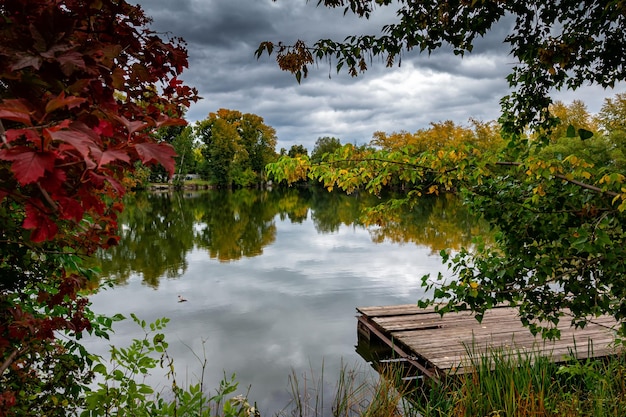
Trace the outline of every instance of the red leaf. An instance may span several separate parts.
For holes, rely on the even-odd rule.
[[[31,234],[31,241],[36,242],[41,242],[52,239],[58,231],[57,225],[49,217],[45,215],[36,207],[32,204],[26,204],[26,217],[23,223],[24,229],[35,229]]]
[[[74,199],[67,198],[58,199],[59,201],[61,212],[61,219],[73,219],[78,222],[82,219],[84,214],[84,210],[82,206],[79,202]]]
[[[32,123],[30,115],[30,109],[26,106],[22,100],[14,99],[4,100],[0,103],[0,119],[12,120],[17,122],[22,123],[28,126],[32,126]]]
[[[126,73],[122,68],[116,67],[112,72],[112,83],[113,87],[119,90],[123,90],[126,82],[125,77]]]
[[[111,149],[103,152],[99,162],[98,167],[105,165],[113,161],[120,160],[130,164],[130,157],[127,152],[117,149]]]
[[[9,129],[6,133],[7,142],[11,143],[12,142],[22,137],[25,137],[27,141],[34,143],[41,143],[41,137],[37,135],[35,131],[31,129]]]
[[[110,137],[113,136],[114,130],[113,132],[113,127],[111,123],[105,120],[100,120],[99,125],[93,128],[93,129],[96,134],[101,135],[106,137]]]
[[[104,175],[99,174],[93,171],[87,171],[90,179],[96,188],[100,189],[104,188],[105,182],[108,182],[117,192],[121,197],[125,192],[124,187],[116,180],[112,177]]]
[[[162,143],[142,143],[140,144],[136,144],[135,147],[140,158],[145,164],[153,163],[154,162],[159,163],[173,176],[175,169],[175,162],[173,158],[176,156],[176,153],[171,145]]]
[[[48,193],[52,194],[56,194],[61,188],[67,180],[67,176],[65,171],[61,169],[55,168],[52,172],[46,175],[39,181],[41,185]]]
[[[83,58],[82,54],[76,51],[70,51],[56,58],[61,65],[61,68],[64,74],[67,76],[71,75],[76,69],[85,69],[85,62]]]
[[[24,68],[31,66],[37,70],[40,68],[43,61],[42,57],[28,53],[19,53],[15,55],[17,59],[13,61],[15,62],[10,67],[11,71],[17,71]]]
[[[126,118],[122,116],[117,115],[113,115],[113,117],[125,126],[129,133],[130,134],[132,134],[136,132],[149,126],[149,124],[143,121],[139,120],[131,121]]]
[[[187,121],[181,118],[171,118],[165,115],[161,116],[163,117],[160,117],[156,124],[156,127],[159,128],[169,126],[185,126],[188,124]]]
[[[11,168],[16,178],[21,185],[25,185],[36,181],[43,176],[46,170],[52,172],[56,159],[56,154],[52,152],[37,152],[25,146],[19,146],[0,151],[0,159],[9,161],[13,161]]]
[[[64,92],[62,92],[58,97],[51,100],[47,103],[45,111],[46,113],[50,113],[57,109],[62,108],[66,106],[71,109],[78,106],[88,100],[87,99],[74,96],[66,97]]]
[[[69,144],[79,152],[83,157],[87,158],[92,147],[96,145],[92,137],[83,131],[74,129],[66,130],[60,130],[56,131],[51,129],[44,129],[45,133],[49,134],[52,139]]]

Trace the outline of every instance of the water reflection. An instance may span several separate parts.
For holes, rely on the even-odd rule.
[[[205,382],[210,389],[217,387],[224,374],[236,373],[243,393],[251,385],[250,397],[258,403],[263,415],[272,415],[289,402],[288,377],[293,371],[299,375],[312,369],[319,374],[321,363],[325,364],[324,374],[332,390],[342,363],[363,363],[355,351],[356,333],[355,307],[413,303],[423,296],[419,278],[426,273],[446,272],[434,250],[441,244],[467,245],[477,226],[454,199],[440,198],[426,200],[411,211],[397,213],[381,227],[365,228],[359,216],[362,210],[382,201],[368,195],[347,196],[310,189],[268,190],[213,191],[197,194],[138,194],[127,201],[127,208],[120,220],[122,238],[118,246],[98,259],[104,274],[123,284],[91,296],[94,312],[108,315],[133,313],[149,322],[161,317],[172,319],[165,333],[181,379],[194,384],[200,371],[196,355],[209,357]],[[111,342],[122,348],[137,336],[138,328],[128,321],[117,323]],[[106,356],[109,341],[89,340],[88,351]],[[157,372],[151,376],[160,387],[168,387],[168,380]],[[189,299],[186,303],[177,303],[178,293]]]
[[[96,262],[103,272],[103,276],[119,284],[125,283],[134,274],[140,274],[145,284],[157,288],[161,278],[178,278],[188,270],[188,252],[198,249],[212,259],[227,262],[261,255],[264,249],[276,241],[276,219],[298,224],[310,217],[318,234],[335,233],[342,226],[364,228],[363,211],[380,203],[380,199],[367,194],[349,196],[318,189],[293,189],[271,191],[246,189],[233,191],[219,190],[196,193],[141,193],[129,196],[126,201],[126,208],[120,219],[120,244],[99,255]],[[388,212],[381,226],[367,228],[374,242],[410,243],[430,247],[433,253],[445,248],[457,249],[471,244],[472,235],[487,235],[487,226],[473,218],[454,196],[425,198],[415,207]]]

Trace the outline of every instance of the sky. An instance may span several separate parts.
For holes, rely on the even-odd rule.
[[[378,34],[383,24],[394,22],[395,11],[393,7],[376,8],[369,20],[360,19],[340,9],[319,8],[314,0],[137,0],[153,20],[152,29],[184,38],[188,42],[189,66],[180,78],[198,89],[202,100],[192,105],[186,116],[191,123],[205,119],[209,113],[224,108],[258,115],[277,132],[277,151],[301,143],[311,152],[318,138],[328,136],[340,139],[342,143],[364,144],[370,141],[374,132],[414,131],[428,127],[429,123],[450,120],[463,125],[471,118],[484,121],[497,120],[500,109],[499,100],[509,92],[505,78],[514,64],[507,45],[502,42],[511,25],[505,21],[476,43],[474,51],[462,58],[445,49],[429,55],[413,52],[404,54],[401,67],[387,68],[384,63],[374,59],[367,72],[353,79],[344,71],[338,75],[333,64],[323,61],[310,68],[308,77],[299,84],[291,73],[280,71],[274,56],[256,59],[254,52],[262,41],[292,43],[299,39],[311,44],[324,37],[342,41],[347,35]],[[605,99],[625,91],[623,84],[614,90],[604,90],[599,87],[585,87],[574,92],[556,92],[552,98],[568,103],[575,99],[582,100],[591,113],[598,113]]]

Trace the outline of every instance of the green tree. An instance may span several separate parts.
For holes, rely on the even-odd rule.
[[[233,165],[236,153],[241,153],[243,149],[238,141],[238,133],[236,127],[229,123],[223,119],[209,116],[209,118],[197,123],[195,127],[196,133],[205,145],[202,149],[202,153],[205,159],[206,169],[209,174],[209,180],[220,186],[231,187],[233,180]]]
[[[550,135],[553,141],[567,136],[572,137],[576,135],[572,133],[572,127],[576,133],[581,129],[586,130],[594,134],[598,132],[598,126],[596,121],[588,111],[586,105],[580,100],[575,100],[568,105],[558,100],[550,106],[550,111],[558,120]],[[568,136],[568,130],[570,131]]]
[[[626,165],[626,93],[616,94],[614,98],[606,98],[602,107],[596,118],[601,130],[610,143],[610,147],[612,154],[613,160],[616,161],[616,165],[625,169]]]
[[[602,107],[597,117],[598,122],[603,129],[607,132],[614,132],[619,131],[626,132],[626,93],[619,93],[613,98],[606,98]]]
[[[294,158],[300,156],[308,156],[308,151],[304,145],[300,144],[296,144],[292,145],[287,153],[287,156]]]
[[[326,153],[332,153],[342,146],[340,139],[333,137],[319,137],[316,141],[315,145],[311,153],[311,160],[315,162],[320,162]]]
[[[172,142],[172,144],[177,154],[175,158],[176,166],[176,176],[179,181],[183,179],[188,173],[195,173],[197,168],[196,165],[195,149],[197,148],[193,128],[190,126],[186,126],[182,131]]]
[[[504,38],[516,63],[508,77],[511,93],[502,99],[502,116],[498,119],[508,146],[501,148],[443,147],[416,154],[410,147],[375,152],[364,158],[345,146],[322,165],[311,164],[306,158],[283,158],[267,168],[270,175],[289,180],[305,177],[321,180],[330,189],[338,186],[349,192],[362,188],[377,194],[393,181],[409,184],[404,202],[412,205],[422,195],[447,190],[461,192],[470,208],[490,222],[499,233],[494,245],[486,245],[478,239],[472,248],[453,254],[442,252],[455,277],[450,281],[425,277],[422,284],[432,291],[433,299],[420,301],[422,305],[442,301],[437,308],[443,312],[471,308],[479,320],[486,309],[502,303],[517,307],[522,322],[547,337],[559,336],[553,324],[564,318],[574,325],[583,325],[593,315],[610,314],[618,321],[621,335],[626,335],[626,216],[626,177],[616,165],[598,166],[571,152],[567,155],[541,154],[559,120],[550,111],[550,92],[559,89],[574,89],[588,83],[611,87],[626,78],[626,55],[616,51],[626,51],[624,2],[573,1],[547,2],[458,1],[324,0],[318,3],[328,7],[339,7],[367,19],[376,3],[381,7],[398,7],[397,20],[382,27],[382,35],[350,35],[340,42],[323,38],[309,47],[304,42],[284,43],[263,42],[255,53],[259,58],[263,52],[274,53],[281,69],[293,72],[299,83],[316,59],[332,59],[339,70],[345,67],[352,76],[368,69],[368,59],[381,56],[389,67],[398,63],[401,55],[413,49],[427,53],[449,47],[457,56],[472,52],[475,39],[488,33],[501,19],[510,19],[514,25]],[[567,127],[566,136],[588,141],[590,131]]]
[[[263,119],[256,115],[248,113],[244,114],[235,110],[221,109],[214,113],[210,113],[207,119],[197,123],[195,127],[195,134],[205,144],[201,151],[205,159],[203,170],[208,173],[210,180],[221,186],[230,187],[234,184],[241,186],[247,186],[262,182],[265,165],[275,160],[276,133],[274,129],[264,124]]]

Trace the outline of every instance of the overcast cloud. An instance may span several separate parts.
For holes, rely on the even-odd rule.
[[[388,132],[403,130],[413,132],[433,122],[451,120],[463,125],[471,118],[487,121],[497,119],[499,114],[499,100],[509,92],[505,78],[514,63],[503,40],[510,26],[505,21],[477,43],[473,53],[461,58],[444,49],[429,56],[416,53],[405,54],[400,68],[386,68],[383,63],[374,61],[366,73],[354,79],[345,73],[337,74],[332,65],[322,62],[310,69],[309,76],[298,85],[293,75],[279,69],[273,57],[264,56],[258,60],[253,55],[261,41],[283,41],[290,44],[299,38],[310,44],[321,38],[340,40],[351,34],[377,34],[383,24],[393,21],[395,10],[389,7],[376,9],[370,21],[343,14],[342,10],[316,7],[317,1],[294,0],[139,0],[147,14],[154,19],[153,29],[182,37],[188,42],[190,65],[181,78],[187,83],[197,88],[204,99],[192,106],[187,115],[189,122],[200,120],[221,107],[259,115],[277,131],[278,141],[277,150],[301,143],[311,151],[317,138],[331,136],[341,139],[342,143],[368,143],[376,130]],[[599,111],[604,99],[623,91],[623,86],[613,91],[605,91],[598,87],[588,87],[574,92],[558,93],[553,97],[567,103],[575,99],[582,99],[592,113]]]

